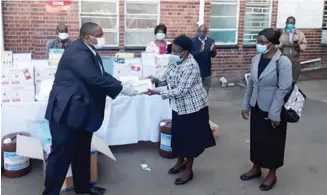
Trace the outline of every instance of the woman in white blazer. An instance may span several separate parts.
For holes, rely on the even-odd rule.
[[[274,46],[279,44],[279,39],[281,35],[280,31],[269,28],[261,31],[258,35],[256,47],[258,54],[252,58],[250,78],[243,102],[242,111],[242,117],[247,120],[251,111],[250,122],[250,158],[253,163],[253,167],[248,172],[241,175],[241,180],[249,180],[261,176],[261,168],[266,168],[270,171],[259,188],[263,191],[270,190],[275,184],[277,180],[276,174],[276,170],[283,165],[286,135],[287,127],[287,123],[281,119],[281,109],[284,103],[284,97],[290,89],[292,84],[292,66],[291,62],[287,57],[282,55],[280,50]]]

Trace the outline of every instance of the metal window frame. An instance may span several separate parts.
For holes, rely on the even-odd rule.
[[[157,24],[159,24],[160,20],[160,0],[125,0],[124,5],[124,32],[151,32],[155,29],[127,29],[127,24],[126,26],[127,17],[125,17],[131,15],[134,16],[152,16],[157,17]],[[157,14],[128,14],[127,11],[127,5],[128,3],[141,4],[157,5]],[[126,44],[126,36],[124,36],[124,46],[131,47],[143,47],[147,45],[149,43],[141,44]],[[149,18],[144,18],[147,19]]]
[[[105,44],[104,47],[118,47],[119,45],[119,20],[119,0],[83,0],[79,0],[79,25],[81,28],[82,22],[82,18],[85,17],[104,18],[114,16],[112,17],[116,17],[116,29],[113,29],[103,28],[103,32],[105,33],[108,32],[112,32],[117,34],[117,44]],[[116,13],[114,14],[109,14],[99,13],[95,15],[93,15],[87,12],[82,12],[81,7],[81,5],[83,1],[85,2],[104,3],[116,3]],[[82,15],[85,14],[87,15]],[[100,15],[102,16],[99,16]]]
[[[217,32],[232,31],[236,31],[235,36],[235,41],[232,43],[219,43],[215,42],[215,45],[237,45],[238,41],[238,37],[239,21],[240,3],[240,0],[230,1],[232,2],[221,0],[223,1],[217,0],[211,0],[210,4],[221,5],[236,5],[236,16],[224,16],[214,15],[212,16],[210,12],[210,19],[213,18],[236,18],[236,28],[228,29],[210,28],[209,27],[209,32]]]
[[[268,14],[265,14],[269,16],[268,20],[268,24],[269,24],[267,28],[270,28],[271,26],[272,17],[273,5],[273,0],[269,0],[269,8],[270,10]],[[243,44],[248,45],[250,45],[255,44],[255,40],[254,42],[244,42],[244,35],[243,37],[243,41],[242,39]],[[256,3],[252,5],[259,6],[265,6],[268,4],[266,3],[261,3],[263,4],[257,3]],[[259,31],[264,29],[257,30],[259,29],[248,29],[248,31]],[[246,9],[248,5],[246,3],[245,8],[245,16],[246,14]],[[242,34],[245,34],[245,26],[243,27],[243,31],[244,33]],[[245,17],[244,20],[246,20]],[[264,14],[263,12],[262,14]]]

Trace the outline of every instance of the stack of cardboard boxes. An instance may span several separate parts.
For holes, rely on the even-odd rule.
[[[49,58],[48,60],[44,59],[38,60],[39,59],[32,60],[32,63],[35,70],[35,80],[36,94],[39,94],[41,82],[45,80],[54,79],[55,74],[57,69],[58,64],[64,51],[63,49],[50,49],[49,52]]]
[[[2,103],[19,102],[33,102],[35,94],[34,77],[34,70],[32,64],[31,53],[13,53],[10,51],[4,51],[2,55],[3,56],[2,61],[2,66],[1,81],[2,89],[1,93],[2,97]]]

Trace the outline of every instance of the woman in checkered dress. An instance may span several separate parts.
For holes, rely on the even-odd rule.
[[[209,124],[209,116],[207,92],[204,87],[203,87],[198,64],[190,53],[193,46],[192,40],[189,37],[182,35],[174,39],[172,47],[173,55],[170,61],[167,69],[164,75],[158,79],[151,77],[153,82],[160,86],[168,85],[167,89],[159,91],[160,90],[148,90],[149,95],[157,94],[161,95],[163,99],[169,99],[172,107],[172,134],[171,145],[173,153],[178,157],[177,163],[168,172],[171,174],[179,173],[181,170],[185,169],[181,177],[177,178],[175,181],[175,185],[182,185],[193,179],[193,170],[192,170],[194,159],[204,152],[205,149],[210,147],[215,146],[215,140]]]

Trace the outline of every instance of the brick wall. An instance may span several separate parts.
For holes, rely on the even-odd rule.
[[[79,22],[78,1],[74,1],[69,12],[51,13],[47,12],[44,1],[8,1],[2,1],[3,12],[4,36],[5,49],[17,52],[32,52],[34,58],[43,58],[45,55],[45,49],[46,41],[55,37],[55,29],[57,24],[62,22],[68,25],[70,36],[74,39],[78,37]],[[199,0],[185,1],[180,1],[162,0],[160,6],[160,22],[166,24],[168,28],[168,39],[170,40],[182,33],[193,37],[196,31],[199,12]],[[213,70],[215,75],[239,75],[248,71],[250,59],[256,53],[254,48],[243,48],[243,31],[245,11],[245,2],[241,0],[239,22],[238,42],[237,47],[231,48],[217,48],[218,53],[217,57],[213,59]],[[322,58],[323,65],[327,66],[327,48],[321,47],[320,43],[321,37],[321,31],[316,29],[303,29],[306,35],[308,43],[308,50],[302,54],[302,59]],[[124,2],[120,0],[119,15],[120,20],[119,25],[120,47],[114,50],[102,51],[100,53],[106,55],[112,55],[119,50],[125,50],[124,43]],[[273,7],[271,23],[272,27],[276,27],[278,2],[273,0]],[[210,0],[206,0],[205,7],[205,22],[208,24],[210,15]],[[136,52],[138,56],[142,50],[130,50],[128,51]]]

